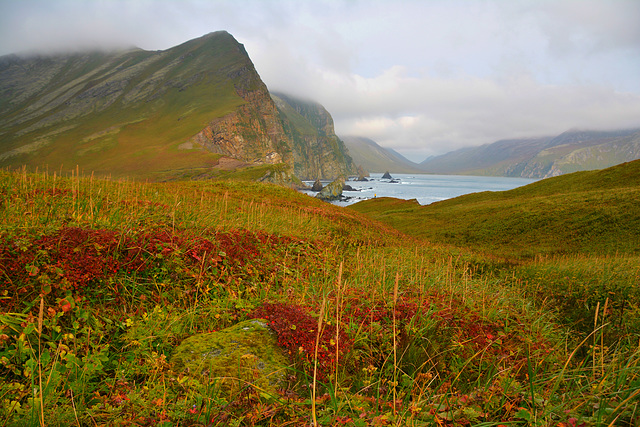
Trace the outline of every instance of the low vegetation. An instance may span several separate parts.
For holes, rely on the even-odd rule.
[[[38,425],[285,426],[297,425],[522,426],[634,426],[640,421],[640,305],[637,215],[640,193],[628,179],[603,191],[586,185],[577,192],[542,191],[543,181],[521,192],[466,196],[425,209],[411,203],[380,199],[344,210],[276,185],[222,180],[154,184],[42,172],[0,171],[0,424],[8,426]],[[222,387],[221,378],[189,375],[177,369],[170,359],[179,343],[195,334],[218,331],[252,318],[264,319],[275,333],[278,347],[290,358],[284,381],[273,391],[238,379],[236,387]],[[502,235],[495,227],[504,219]]]
[[[423,206],[414,201],[385,198],[378,198],[356,204],[348,208],[384,222],[407,234],[420,237],[434,243],[450,244],[510,260],[569,254],[594,255],[640,255],[640,169],[640,162],[636,161],[599,171],[579,172],[541,181],[509,191],[475,193]]]

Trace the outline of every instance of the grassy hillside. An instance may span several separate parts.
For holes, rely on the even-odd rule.
[[[83,169],[105,175],[154,177],[167,171],[214,166],[220,156],[206,151],[182,149],[181,144],[201,130],[210,120],[235,110],[244,100],[237,94],[229,75],[251,65],[247,56],[229,34],[220,31],[165,51],[149,52],[138,50],[112,54],[100,53],[21,59],[16,64],[6,63],[2,69],[2,113],[0,144],[0,164],[4,166],[19,166],[26,164],[34,168],[70,169],[78,165]],[[34,71],[25,73],[25,67]]]
[[[509,258],[516,258],[571,253],[594,254],[640,254],[640,160],[599,171],[581,172],[544,180],[506,192],[489,192],[475,193],[421,207],[414,201],[379,198],[359,203],[348,208],[382,221],[405,233],[439,243],[447,243]]]
[[[0,172],[0,422],[4,425],[188,425],[241,426],[291,425],[420,426],[467,425],[633,425],[638,422],[637,399],[640,393],[638,262],[629,255],[587,260],[584,255],[539,258],[533,263],[510,264],[497,257],[443,244],[432,244],[355,211],[336,207],[276,185],[222,180],[157,184],[101,180],[88,176],[61,177],[52,172]],[[224,329],[255,317],[267,319],[288,362],[285,382],[273,389],[263,388],[258,378],[240,381],[238,375],[252,355],[245,355],[223,376],[183,372],[174,362],[177,345],[190,336]],[[451,242],[460,238],[452,229]]]

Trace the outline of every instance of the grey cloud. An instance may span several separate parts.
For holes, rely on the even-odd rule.
[[[640,2],[630,1],[571,0],[562,2],[544,2],[540,7],[541,17],[543,21],[543,28],[548,32],[551,49],[558,48],[566,53],[571,51],[582,52],[589,54],[606,50],[629,49],[635,51],[640,50],[640,28],[637,24],[640,19]]]
[[[226,29],[245,45],[267,87],[321,102],[332,113],[338,133],[357,133],[404,152],[425,156],[467,146],[493,142],[498,139],[559,133],[574,127],[610,128],[640,126],[640,25],[640,2],[632,0],[527,0],[470,2],[463,0],[339,1],[183,0],[115,0],[107,1],[45,0],[0,1],[0,55],[22,50],[64,50],[93,46],[110,47],[135,45],[145,49],[164,49],[215,30]]]

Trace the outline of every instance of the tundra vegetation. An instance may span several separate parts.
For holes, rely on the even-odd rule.
[[[636,162],[599,172],[572,174],[503,193],[481,193],[425,207],[389,199],[376,199],[345,210],[273,184],[227,180],[157,183],[99,179],[74,172],[65,174],[0,170],[0,425],[129,426],[290,426],[294,425],[411,426],[634,426],[640,423],[640,235],[640,164]],[[171,361],[178,344],[193,335],[227,329],[250,319],[264,319],[271,327],[279,350],[289,359],[277,388],[237,377],[232,363],[225,375],[190,376]]]

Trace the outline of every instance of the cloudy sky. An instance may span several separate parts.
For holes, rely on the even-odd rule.
[[[25,51],[56,51],[91,47],[136,46],[151,50],[165,49],[216,30],[227,30],[243,43],[267,87],[318,101],[332,113],[338,134],[366,136],[417,161],[463,147],[488,143],[501,139],[557,134],[572,128],[593,129],[640,127],[640,0],[289,0],[0,0],[0,55]]]

